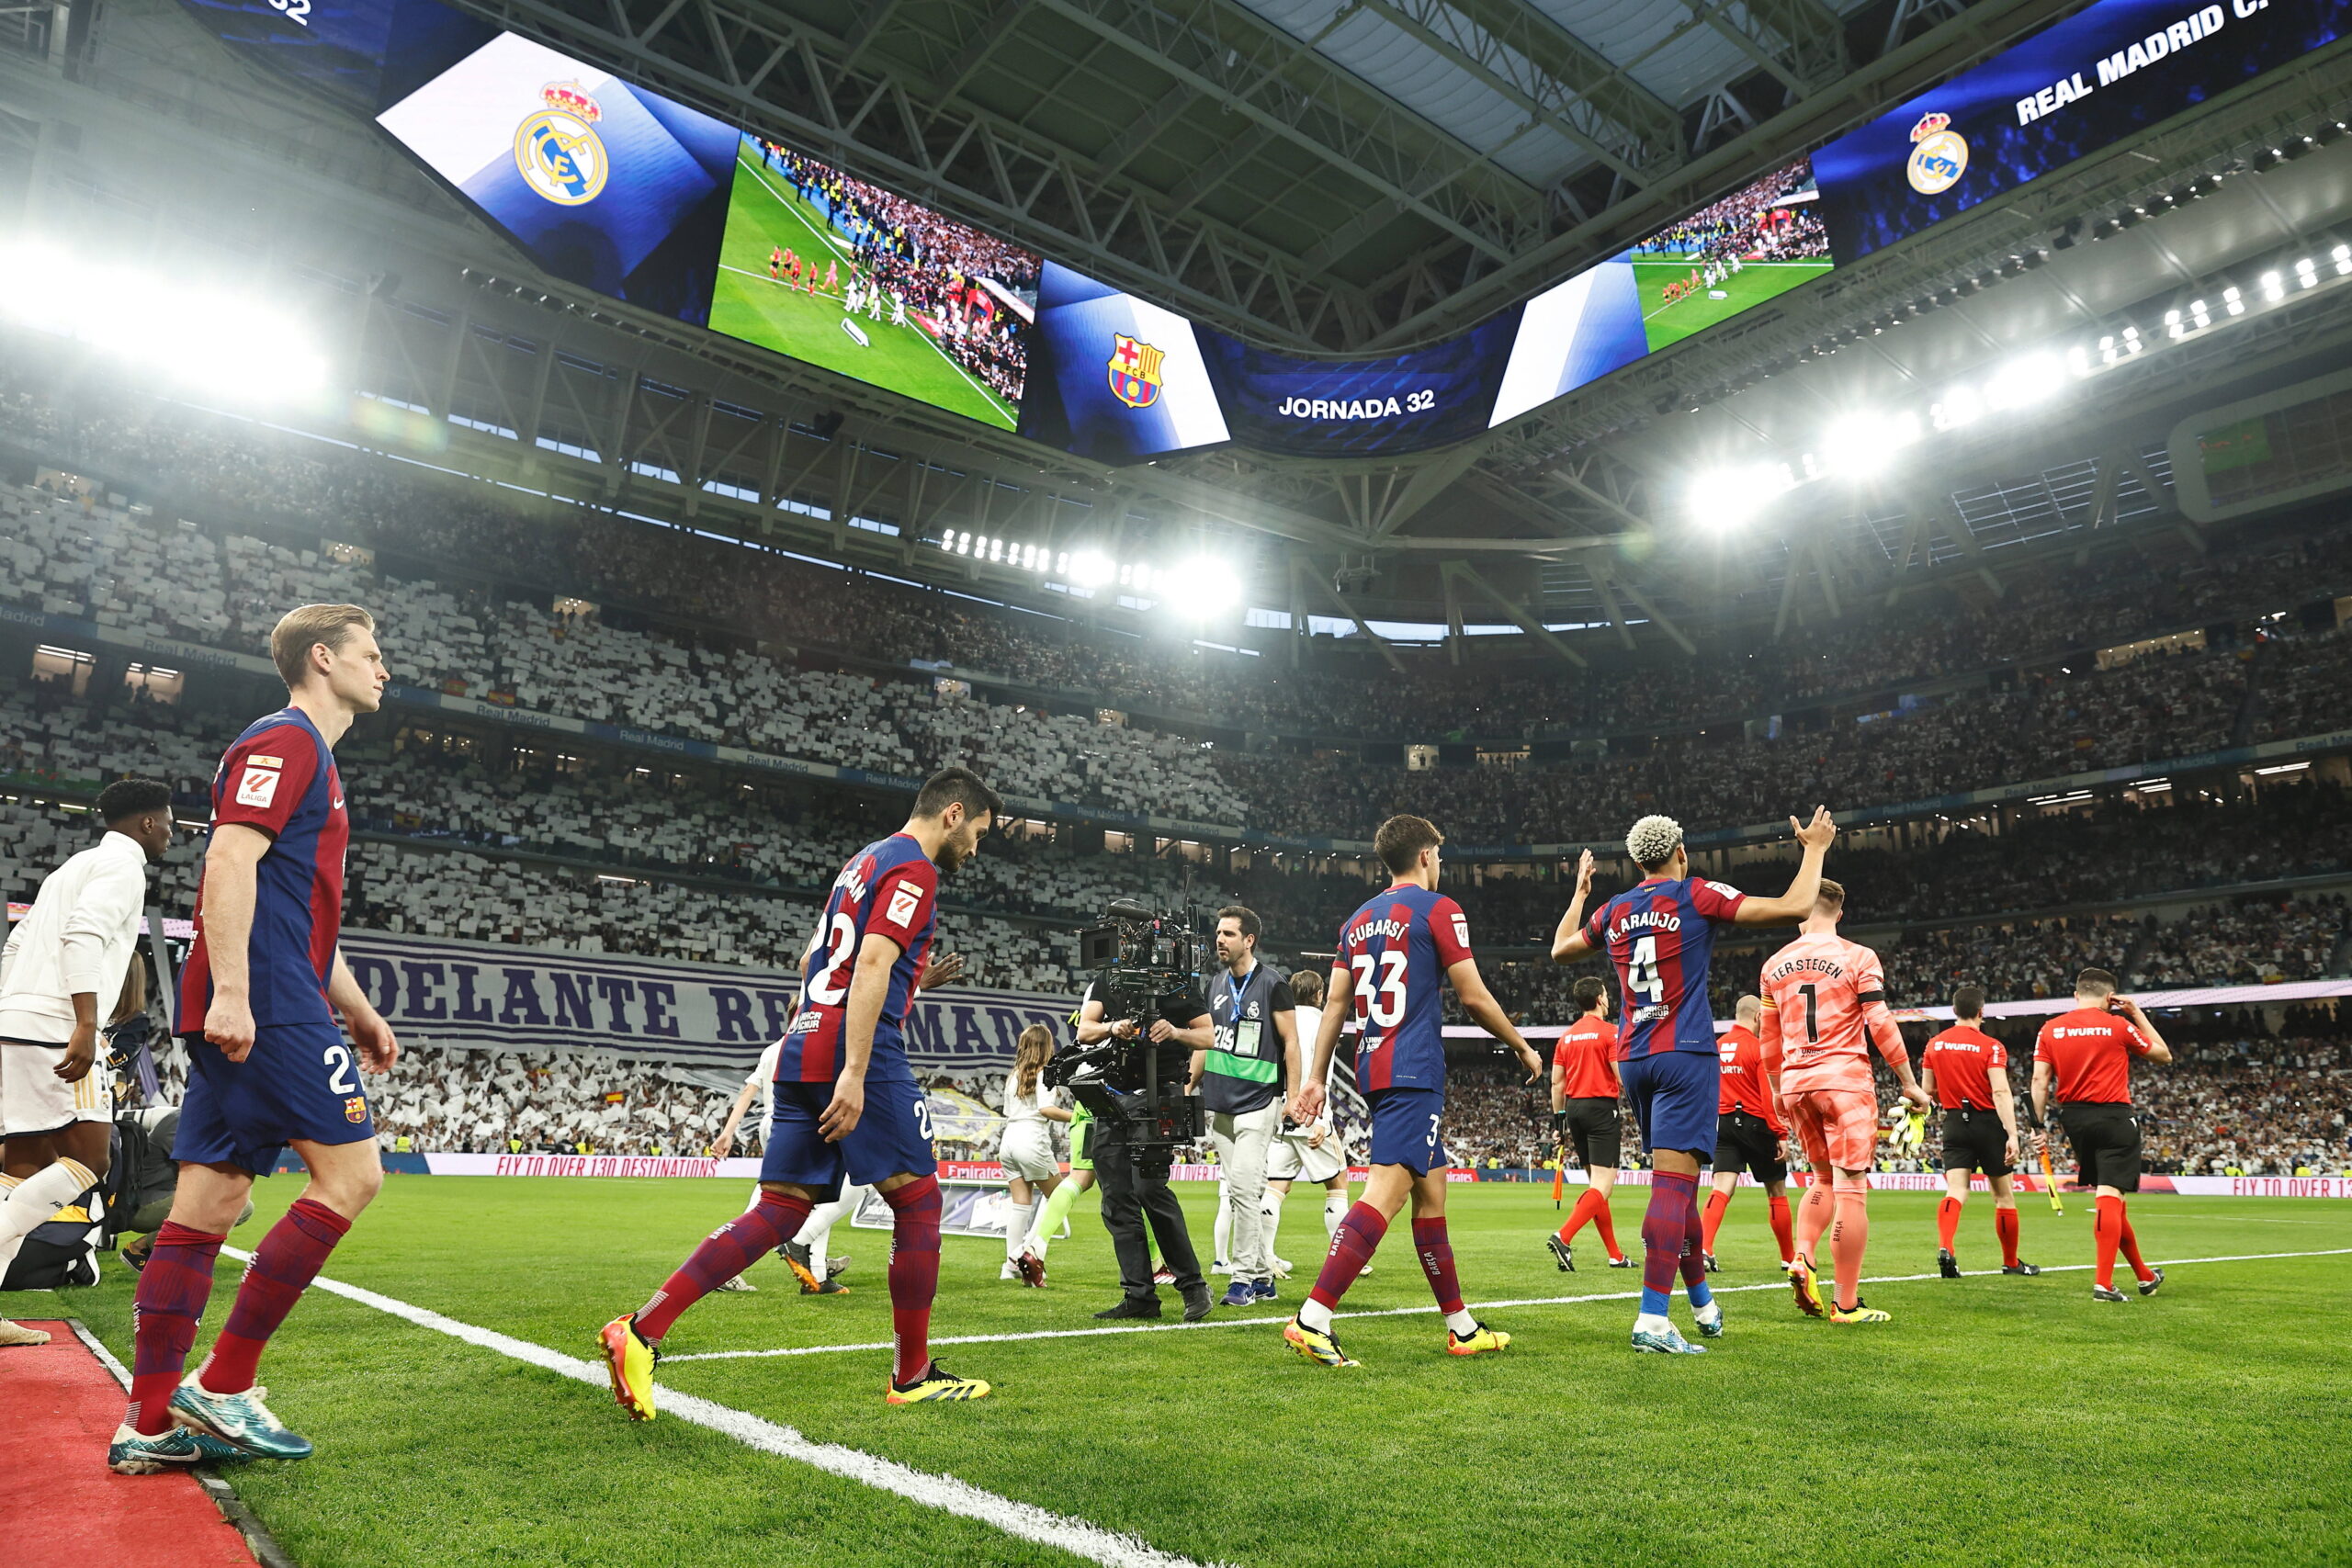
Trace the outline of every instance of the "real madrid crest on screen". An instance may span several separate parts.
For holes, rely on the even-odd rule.
[[[1115,396],[1131,408],[1140,409],[1151,406],[1160,395],[1163,351],[1125,334],[1114,334],[1114,348],[1106,367],[1110,388]]]
[[[600,105],[574,82],[548,84],[539,91],[546,107],[526,117],[516,131],[513,153],[525,182],[539,196],[555,204],[578,207],[593,200],[604,190],[610,169],[608,155],[594,127],[604,117]]]
[[[1937,195],[1950,188],[1966,171],[1969,156],[1968,143],[1961,134],[1949,129],[1951,116],[1939,112],[1924,115],[1910,132],[1915,146],[1907,163],[1906,176],[1911,186],[1925,195]]]

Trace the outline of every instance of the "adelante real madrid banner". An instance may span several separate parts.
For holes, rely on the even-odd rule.
[[[782,1033],[798,989],[798,977],[773,971],[621,955],[575,953],[346,929],[341,949],[359,985],[402,1040],[412,1043],[506,1051],[600,1051],[673,1065],[751,1070],[765,1045]],[[1060,1037],[1076,998],[957,987],[919,995],[907,1027],[908,1054],[918,1072],[965,1072],[1007,1066],[1023,1027],[1044,1022]]]

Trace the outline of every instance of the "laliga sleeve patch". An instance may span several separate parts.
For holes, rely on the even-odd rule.
[[[894,889],[886,915],[887,923],[904,928],[911,924],[921,905],[922,892],[918,886],[902,882]]]
[[[272,804],[282,775],[278,769],[250,763],[243,769],[234,796],[236,803],[248,807],[268,808]]]
[[[1465,914],[1458,912],[1451,916],[1455,942],[1465,950],[1471,945]]]

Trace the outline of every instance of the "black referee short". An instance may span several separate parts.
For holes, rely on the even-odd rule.
[[[1743,1110],[1737,1110],[1720,1117],[1712,1169],[1717,1174],[1743,1169],[1761,1183],[1786,1180],[1787,1166],[1781,1153],[1780,1137],[1765,1120]]]
[[[1566,1143],[1583,1168],[1589,1170],[1597,1166],[1613,1168],[1619,1166],[1621,1147],[1621,1117],[1617,1098],[1572,1098],[1565,1100]]]
[[[2136,1192],[2141,1176],[2142,1136],[2130,1103],[2102,1102],[2062,1103],[2057,1114],[2078,1159],[2080,1184],[2086,1188],[2110,1186],[2124,1193]]]
[[[1990,1110],[1962,1109],[1945,1111],[1942,1125],[1942,1154],[1940,1169],[1981,1171],[1988,1178],[2010,1176],[2014,1168],[2007,1157],[2007,1135],[1996,1111]]]

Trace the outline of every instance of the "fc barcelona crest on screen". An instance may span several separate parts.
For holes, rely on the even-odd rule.
[[[355,1096],[346,1099],[344,1103],[344,1110],[347,1122],[356,1124],[365,1122],[368,1118],[368,1107],[364,1097]]]
[[[580,206],[594,200],[604,190],[610,170],[609,157],[594,126],[603,118],[602,107],[575,83],[559,83],[545,85],[539,94],[545,107],[526,118],[517,130],[513,151],[517,167],[525,182],[540,197],[557,205]]]
[[[1129,407],[1138,409],[1149,407],[1156,401],[1161,389],[1163,351],[1125,334],[1114,334],[1114,346],[1107,366],[1108,383],[1114,395]]]

